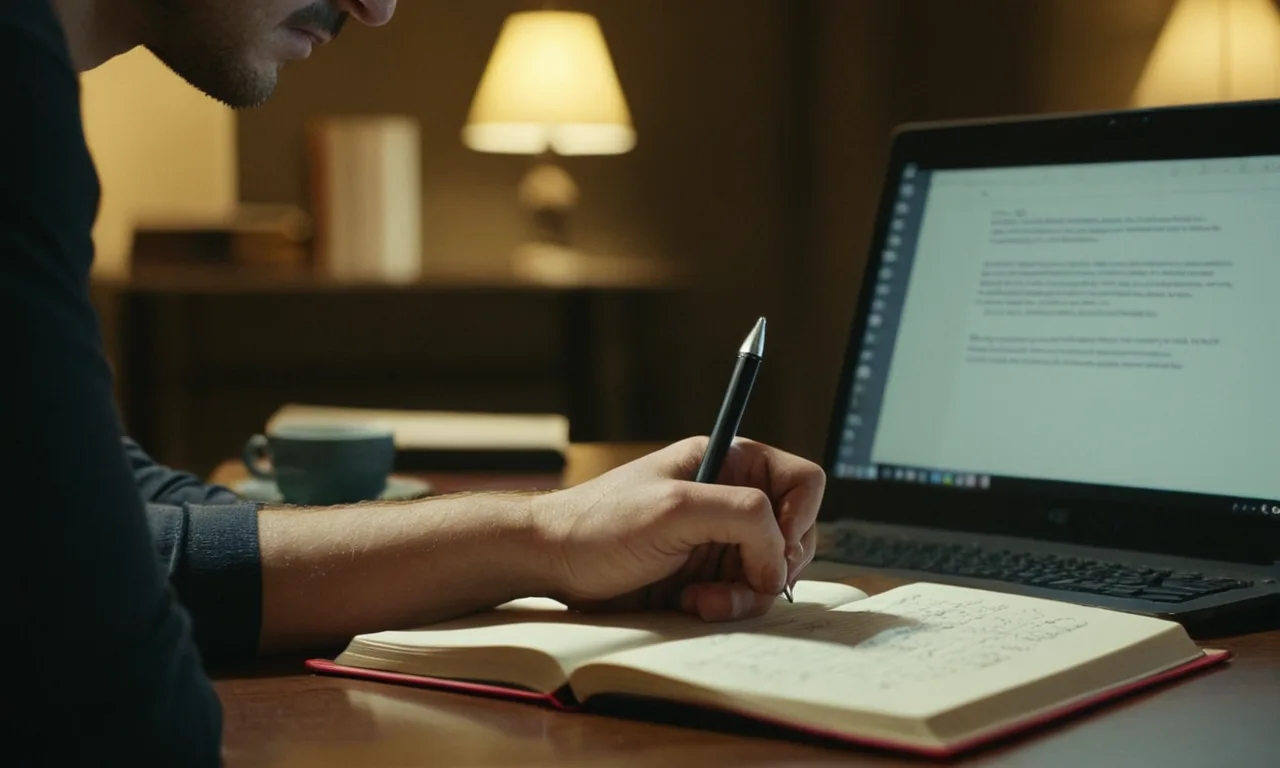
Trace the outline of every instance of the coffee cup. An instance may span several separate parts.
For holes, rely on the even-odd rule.
[[[354,503],[377,499],[384,491],[395,462],[394,436],[392,430],[371,426],[322,424],[292,424],[278,426],[267,434],[253,435],[243,449],[243,460],[249,472],[256,477],[275,482],[283,499],[290,504],[317,506]]]

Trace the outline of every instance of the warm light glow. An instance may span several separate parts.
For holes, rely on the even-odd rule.
[[[631,150],[636,143],[631,117],[600,26],[593,16],[578,12],[538,11],[513,14],[506,20],[475,97],[463,136],[466,145],[476,151],[535,155],[550,150],[562,155],[619,154]]]
[[[1144,107],[1195,103],[1280,98],[1280,8],[1274,0],[1180,0],[1171,13],[1134,94],[1135,106]]]
[[[94,232],[97,254],[95,272],[116,273],[126,272],[135,224],[154,222],[224,221],[237,210],[238,194],[235,112],[195,90],[142,47],[82,76],[82,110],[87,142],[94,156],[102,186],[102,200]]]

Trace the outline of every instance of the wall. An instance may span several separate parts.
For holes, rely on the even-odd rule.
[[[233,112],[190,87],[144,49],[140,48],[111,61],[82,77],[82,106],[87,140],[97,165],[103,191],[100,212],[94,234],[96,249],[95,272],[100,275],[125,272],[133,224],[140,219],[225,216],[232,210],[237,198],[236,126]]]
[[[786,234],[779,215],[786,158],[782,129],[786,3],[730,0],[596,1],[559,4],[597,14],[609,44],[640,135],[637,149],[628,156],[569,158],[564,164],[582,187],[583,200],[572,226],[576,243],[590,251],[663,259],[692,268],[698,279],[694,292],[671,301],[656,319],[650,341],[664,366],[651,377],[654,420],[644,437],[666,438],[710,429],[738,346],[758,314],[777,318],[777,284],[785,270]],[[307,202],[302,133],[308,117],[318,114],[407,113],[421,120],[423,139],[423,228],[425,259],[440,266],[491,265],[504,261],[526,231],[514,191],[529,159],[473,153],[462,146],[459,135],[475,87],[506,13],[539,4],[496,0],[402,4],[391,24],[375,30],[350,24],[335,44],[284,72],[278,94],[267,106],[239,115],[241,193],[246,202]],[[776,392],[783,369],[770,367],[744,429],[757,433],[774,433]]]
[[[693,267],[700,280],[691,295],[672,301],[654,325],[651,343],[667,365],[652,378],[655,420],[647,437],[671,437],[708,428],[724,386],[732,350],[757,314],[771,317],[769,357],[743,431],[806,455],[818,457],[865,256],[892,128],[905,121],[1124,107],[1173,0],[856,0],[583,0],[560,5],[596,12],[606,33],[639,130],[639,147],[628,156],[568,160],[585,196],[573,226],[578,243],[592,250],[667,259]],[[337,44],[286,72],[274,102],[240,117],[241,191],[248,201],[306,203],[301,131],[308,116],[321,113],[408,112],[423,121],[424,229],[427,259],[443,265],[498,263],[522,237],[524,222],[513,193],[527,160],[468,152],[457,136],[502,18],[513,10],[539,5],[508,0],[472,0],[466,3],[404,3],[392,24],[374,31],[351,25]]]
[[[698,281],[691,292],[661,304],[642,357],[660,362],[648,377],[645,411],[653,416],[639,437],[664,439],[709,429],[740,337],[760,313],[771,318],[768,357],[743,432],[818,457],[863,266],[892,127],[906,121],[1125,107],[1175,0],[572,0],[558,5],[595,12],[603,24],[639,130],[640,146],[629,156],[566,160],[585,196],[573,226],[576,241],[588,250],[665,259],[693,268]],[[444,266],[499,264],[524,234],[525,221],[514,196],[526,159],[472,153],[458,137],[475,86],[506,13],[544,5],[540,0],[472,0],[403,4],[393,23],[375,31],[351,24],[337,43],[285,71],[277,98],[261,109],[233,114],[188,87],[143,51],[134,52],[84,77],[88,135],[105,185],[99,229],[99,268],[110,272],[122,266],[128,226],[138,210],[219,210],[241,193],[246,201],[307,203],[302,137],[307,117],[325,113],[406,112],[422,120],[426,258]]]

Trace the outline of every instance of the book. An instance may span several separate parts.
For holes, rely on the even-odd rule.
[[[354,280],[409,282],[419,279],[423,270],[422,196],[422,142],[420,121],[405,115],[325,115],[308,120],[305,130],[311,201],[315,216],[315,253],[318,266],[333,277]]]
[[[299,423],[379,425],[393,430],[396,447],[396,470],[401,472],[456,471],[560,472],[565,466],[569,440],[568,418],[558,414],[521,414],[367,409],[288,404],[273,413],[267,424],[268,432],[281,425]]]
[[[414,630],[382,632],[356,636],[336,659],[309,661],[312,671],[527,701],[566,710],[589,709],[595,700],[640,700],[716,710],[826,739],[941,757],[950,756],[1226,660],[1227,652],[1200,649],[1179,624],[1160,619],[1043,599],[927,583],[906,585],[872,597],[849,585],[803,580],[796,585],[794,605],[781,601],[762,617],[713,625],[676,612],[597,615],[572,611],[549,599],[522,599],[482,613]]]

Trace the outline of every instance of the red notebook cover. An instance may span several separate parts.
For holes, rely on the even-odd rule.
[[[1204,655],[1185,664],[1145,678],[1103,690],[1097,694],[1017,721],[1009,725],[942,748],[935,748],[827,731],[798,723],[763,717],[744,712],[732,712],[728,714],[777,727],[782,731],[815,737],[823,741],[911,753],[932,758],[948,758],[1019,735],[1123,697],[1164,684],[1227,661],[1232,653],[1222,650],[1205,650]],[[568,688],[549,694],[502,686],[426,677],[343,666],[326,659],[314,659],[307,662],[307,667],[318,674],[348,677],[524,702],[564,711],[584,710],[584,703],[577,702]]]

